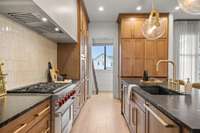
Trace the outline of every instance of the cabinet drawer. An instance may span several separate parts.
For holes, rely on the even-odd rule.
[[[26,132],[37,123],[43,119],[47,114],[50,114],[50,100],[48,100],[35,107],[18,118],[12,121],[5,126],[1,128],[0,127],[0,132],[5,133],[3,132],[8,133],[22,133]]]
[[[145,100],[139,95],[136,93],[132,93],[132,100],[144,111],[145,111],[144,104],[145,104]]]
[[[146,103],[145,106],[146,110],[147,124],[148,122],[147,127],[147,133],[153,133],[157,132],[162,131],[162,133],[180,133],[180,129],[179,125],[178,125],[173,121],[165,115],[152,105],[150,103]]]
[[[50,115],[48,115],[45,117],[39,122],[30,129],[27,133],[50,133]]]

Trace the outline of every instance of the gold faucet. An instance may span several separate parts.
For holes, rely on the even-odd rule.
[[[156,65],[156,71],[159,71],[159,67],[160,63],[171,63],[173,66],[173,81],[177,80],[176,79],[176,65],[174,61],[168,60],[159,60]]]
[[[6,95],[6,91],[5,78],[6,74],[3,74],[2,67],[4,64],[2,63],[0,63],[0,97]]]
[[[169,63],[173,65],[173,77],[172,82],[170,79],[168,83],[169,84],[169,88],[170,87],[173,89],[177,90],[178,92],[179,88],[179,83],[176,79],[176,65],[174,61],[170,60],[159,60],[156,65],[156,71],[159,71],[159,67],[160,63]]]

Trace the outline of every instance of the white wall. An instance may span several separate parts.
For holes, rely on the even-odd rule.
[[[48,61],[52,61],[53,64],[57,65],[57,44],[38,34],[37,33],[30,30],[21,25],[16,23],[11,20],[0,15],[0,62],[2,62],[5,64],[3,70],[4,68],[4,73],[7,73],[8,75],[6,79],[7,83],[7,88],[8,90],[27,85],[39,82],[42,82],[47,81],[47,75]]]
[[[113,72],[110,70],[96,70],[95,73],[96,71],[96,76],[97,78],[99,91],[107,91],[112,92],[113,90]]]
[[[118,48],[118,26],[117,22],[91,22],[89,25],[90,43],[90,49],[92,44],[92,39],[112,39],[113,41],[113,50],[114,54],[113,56],[114,60],[113,65],[113,87],[114,97],[117,98],[119,97],[118,80]],[[91,52],[90,50],[90,54],[91,56]],[[91,84],[90,87],[92,86]]]

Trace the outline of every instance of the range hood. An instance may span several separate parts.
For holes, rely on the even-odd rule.
[[[62,43],[67,42],[75,42],[76,40],[69,35],[71,34],[68,33],[60,26],[45,12],[37,5],[31,0],[0,0],[0,14],[1,14],[31,29],[48,38],[54,41]],[[48,21],[44,21],[45,18]],[[48,7],[48,2],[47,5]]]

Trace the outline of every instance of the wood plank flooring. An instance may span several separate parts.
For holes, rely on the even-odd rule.
[[[129,133],[129,131],[124,119],[123,118],[120,111],[120,101],[116,100],[114,100],[111,93],[100,93],[100,94],[96,96],[91,96],[93,97],[89,99],[83,108],[80,114],[73,127],[72,132],[73,133]]]

